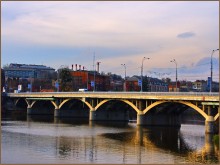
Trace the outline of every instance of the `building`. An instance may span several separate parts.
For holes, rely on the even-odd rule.
[[[12,63],[8,66],[4,67],[5,74],[6,90],[8,92],[13,92],[18,89],[18,85],[20,87],[20,91],[24,92],[29,91],[38,92],[42,90],[40,89],[47,88],[45,89],[52,88],[51,80],[52,81],[56,76],[56,74],[55,69],[42,65],[24,64],[20,64]]]
[[[112,74],[113,73],[108,73],[108,74],[110,77],[110,91],[123,91],[124,81],[120,75]]]
[[[168,92],[168,84],[161,80],[160,79],[148,77],[148,82],[149,86],[148,89],[149,87],[148,91],[155,92]]]
[[[168,91],[171,92],[180,92],[180,83],[181,82],[177,81],[177,88],[176,86],[176,82],[170,82],[168,86]]]
[[[24,64],[19,64],[11,63],[9,66],[4,68],[5,72],[5,77],[8,78],[31,78],[46,79],[50,76],[49,75],[54,73],[56,71],[53,68],[42,65],[38,65],[28,64],[30,65]]]
[[[168,86],[166,82],[165,84],[165,82],[161,80],[156,78],[148,77],[144,76],[143,79],[143,91],[154,92],[167,92],[168,90]],[[135,76],[128,78],[126,81],[126,87],[127,91],[140,91],[141,89],[141,87],[139,83],[138,83],[141,79],[141,77],[139,76]]]
[[[191,81],[187,81],[183,80],[184,81],[180,81],[180,92],[189,92],[194,90],[192,90],[193,86],[193,83]]]
[[[213,80],[212,85],[212,92],[219,92],[219,82],[214,82]],[[209,89],[211,88],[207,88]],[[210,90],[208,90],[208,91],[209,91]]]
[[[192,86],[193,91],[198,92],[206,92],[207,90],[207,81],[203,80],[195,80],[197,81],[193,82],[193,88]]]
[[[105,74],[104,72],[100,73],[99,71],[99,67],[98,66],[97,71],[89,71],[84,69],[87,68],[81,65],[75,64],[75,68],[74,70],[74,65],[72,65],[72,69],[70,69],[67,67],[62,69],[66,69],[68,73],[69,71],[71,76],[71,81],[65,83],[66,88],[69,88],[65,91],[77,91],[85,89],[87,89],[87,91],[122,91],[123,89],[123,82],[124,82],[121,76],[119,75],[109,73]],[[58,70],[59,88],[62,90],[64,88],[62,84],[63,84],[61,78],[61,69]],[[55,85],[57,82],[58,81],[54,81],[53,83],[55,87]]]
[[[139,86],[138,82],[141,78],[137,76],[134,76],[127,78],[126,83],[126,90],[129,91],[140,91],[141,90],[141,86]]]
[[[89,91],[109,91],[110,89],[110,76],[102,74],[101,74],[96,71],[79,70],[74,71],[70,70],[70,73],[72,77],[72,87],[73,91],[77,91],[80,89],[86,89]],[[94,82],[95,79],[95,84]]]

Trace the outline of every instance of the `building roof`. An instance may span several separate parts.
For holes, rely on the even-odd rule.
[[[42,65],[28,64],[22,64],[12,63],[9,65],[10,66],[4,69],[35,69],[50,70],[56,70],[50,67],[44,66],[46,65]]]
[[[134,76],[127,78],[126,82],[127,81],[138,81],[139,79],[135,76]]]

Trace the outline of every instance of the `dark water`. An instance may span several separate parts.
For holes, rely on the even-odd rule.
[[[40,163],[61,164],[87,163],[91,164],[96,163],[125,164],[158,164],[197,163],[219,163],[218,152],[212,141],[212,137],[204,134],[205,129],[203,125],[182,125],[180,129],[174,128],[152,127],[139,127],[134,123],[110,122],[90,122],[86,120],[68,119],[55,119],[51,117],[34,116],[36,117],[7,116],[2,118],[1,159],[1,163],[42,164]]]

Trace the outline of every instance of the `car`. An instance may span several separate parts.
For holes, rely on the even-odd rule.
[[[88,89],[79,89],[79,92],[84,92],[88,91]]]

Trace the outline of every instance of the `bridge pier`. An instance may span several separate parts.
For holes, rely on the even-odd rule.
[[[144,114],[137,114],[137,124],[138,126],[143,125],[144,125],[144,116],[145,118]]]
[[[214,134],[206,134],[205,137],[205,143],[204,148],[205,152],[209,155],[213,154],[215,151],[213,150],[215,150],[213,138]]]
[[[28,105],[27,110],[27,115],[31,115],[33,111],[31,106]]]
[[[91,109],[90,112],[89,116],[89,120],[92,121],[96,120],[96,113],[95,109]]]
[[[205,133],[209,134],[213,134],[214,132],[214,117],[213,116],[209,116],[206,118],[205,125]]]
[[[54,117],[60,117],[61,115],[60,109],[55,108],[54,113]]]
[[[205,125],[205,133],[209,134],[213,134],[214,132],[214,117],[212,115],[211,106],[208,106],[208,117],[206,118]]]

